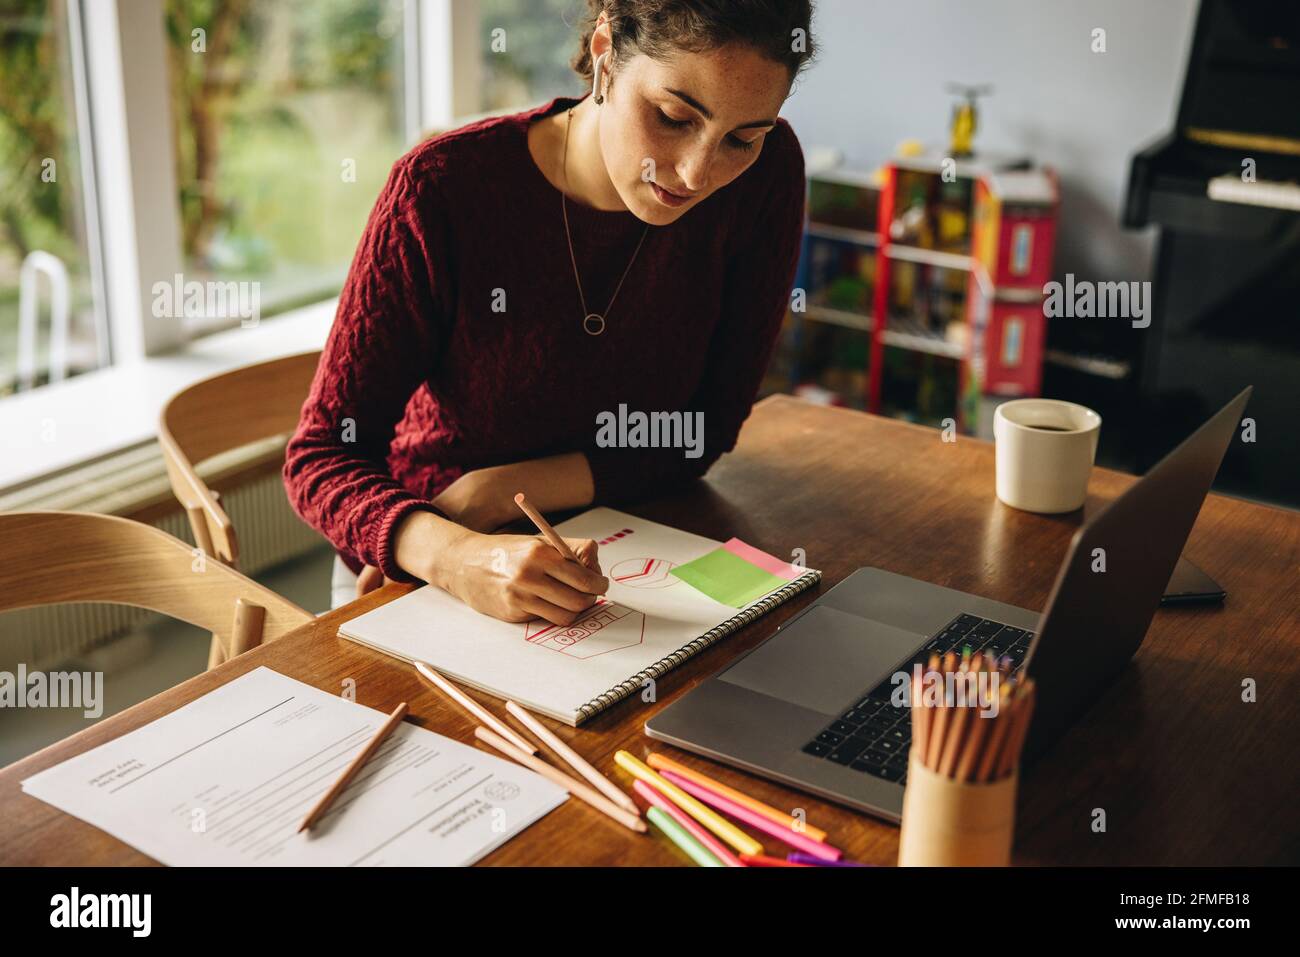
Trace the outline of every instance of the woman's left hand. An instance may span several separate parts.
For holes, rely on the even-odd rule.
[[[493,479],[502,469],[484,469],[465,472],[432,500],[432,504],[454,522],[473,531],[485,533],[494,531],[517,517],[517,510],[512,508],[512,494],[501,490],[501,485]]]
[[[366,565],[358,576],[356,590],[356,598],[360,598],[385,584],[391,583],[390,579],[383,575],[378,567]]]

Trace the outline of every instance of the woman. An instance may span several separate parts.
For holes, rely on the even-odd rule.
[[[572,541],[582,564],[566,561],[536,536],[486,534],[521,516],[512,498],[520,490],[543,512],[633,501],[703,474],[735,441],[757,392],[785,311],[799,252],[805,190],[799,142],[777,114],[811,52],[809,0],[591,0],[575,68],[592,86],[592,95],[466,126],[421,144],[396,163],[361,239],[301,421],[288,447],[283,479],[296,512],[337,547],[336,585],[363,571],[358,594],[387,579],[438,584],[484,613],[515,622],[537,617],[567,625],[607,589],[593,541]],[[703,425],[701,447],[613,447],[597,424],[622,408],[632,412],[678,412]]]

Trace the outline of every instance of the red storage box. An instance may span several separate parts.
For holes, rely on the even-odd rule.
[[[970,287],[972,336],[969,354],[972,372],[983,394],[1020,397],[1039,395],[1041,391],[1043,356],[1046,328],[1042,296],[1021,301],[991,298],[982,293],[978,282],[972,280]]]
[[[1050,169],[1031,169],[1021,171],[993,173],[979,178],[976,187],[973,250],[977,266],[994,289],[1035,290],[1039,292],[1050,279],[1059,199],[1058,179]]]

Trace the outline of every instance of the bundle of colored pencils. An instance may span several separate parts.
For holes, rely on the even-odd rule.
[[[933,772],[962,782],[989,783],[1005,779],[1017,767],[1033,708],[1035,691],[1032,679],[1023,679],[1011,673],[1009,659],[996,660],[981,653],[958,655],[950,651],[941,659],[937,654],[931,655],[926,674],[912,676],[912,758]],[[958,688],[996,688],[997,702],[996,714],[978,695],[954,693]],[[935,681],[939,682],[937,695],[926,690]]]

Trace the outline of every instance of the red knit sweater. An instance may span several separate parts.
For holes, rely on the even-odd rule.
[[[399,521],[469,470],[572,451],[586,453],[600,504],[630,502],[700,475],[735,443],[768,363],[787,304],[799,253],[804,199],[803,159],[796,136],[783,120],[767,135],[759,157],[740,177],[666,227],[652,227],[599,336],[587,336],[561,217],[561,194],[548,182],[528,152],[529,121],[566,109],[577,101],[565,97],[528,112],[476,123],[423,142],[396,163],[363,232],[298,428],[289,443],[282,477],[295,512],[329,540],[354,572],[371,563],[394,581],[414,580],[395,563],[390,535]],[[590,309],[603,311],[645,227],[632,213],[603,211],[569,202],[574,251]],[[681,448],[609,448],[597,446],[597,414],[617,411],[622,403],[630,411],[703,411],[703,455],[690,459]]]

